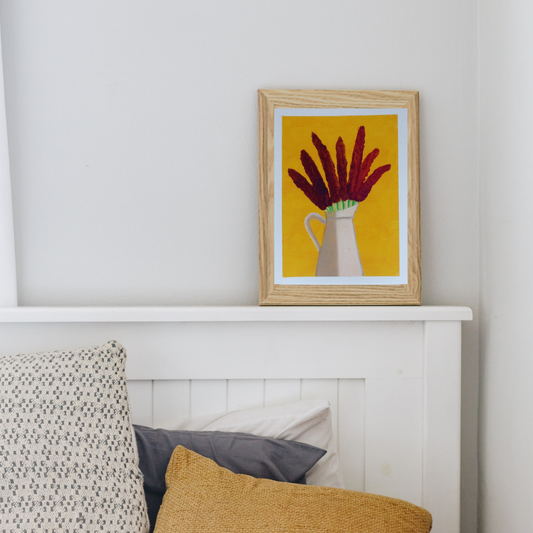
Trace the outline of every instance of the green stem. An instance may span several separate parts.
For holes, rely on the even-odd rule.
[[[351,207],[359,203],[353,200],[342,200],[338,202],[327,207],[325,211],[328,212],[332,212],[339,211],[350,208]]]

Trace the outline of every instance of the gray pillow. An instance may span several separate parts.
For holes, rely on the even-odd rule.
[[[139,455],[139,467],[144,476],[144,486],[148,509],[151,531],[153,531],[156,519],[166,489],[165,473],[173,451],[179,445],[215,461],[218,465],[228,469],[237,474],[246,474],[254,477],[294,483],[305,483],[305,474],[327,451],[302,443],[262,437],[249,434],[212,431],[192,431],[156,429],[134,425]]]

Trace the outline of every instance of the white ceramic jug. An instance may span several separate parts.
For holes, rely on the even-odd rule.
[[[304,225],[319,253],[315,276],[338,276],[347,277],[364,275],[358,251],[353,220],[358,204],[340,211],[326,212],[326,219],[316,213],[311,213],[305,218]],[[313,218],[326,225],[322,245],[320,245],[310,226],[310,222]]]

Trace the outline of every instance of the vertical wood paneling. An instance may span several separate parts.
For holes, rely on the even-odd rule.
[[[460,529],[460,425],[461,401],[461,322],[426,322],[425,327],[425,380],[424,403],[425,407],[424,454],[424,493],[423,506],[432,513],[434,522],[433,533],[459,533]]]
[[[152,387],[152,381],[148,380],[144,381],[138,380],[127,381],[128,396],[132,415],[132,420],[134,424],[149,426],[152,426],[152,408],[153,404]]]
[[[325,399],[329,401],[332,417],[333,430],[335,435],[338,433],[338,379],[304,379],[302,382],[301,396],[302,400]]]
[[[193,380],[191,383],[191,400],[190,413],[191,417],[223,412],[227,412],[227,380]]]
[[[339,418],[338,447],[340,462],[346,489],[365,491],[365,381],[360,379],[339,379]]]
[[[365,491],[406,500],[417,505],[422,505],[422,475],[423,453],[422,437],[423,433],[423,384],[421,379],[367,379],[365,383]]]
[[[190,380],[170,380],[166,381],[153,381],[153,423],[154,427],[159,427],[168,429],[172,429],[177,421],[190,417]]]
[[[422,435],[423,431],[422,382],[417,379],[378,380],[334,379],[296,380],[210,380],[128,381],[134,423],[156,427],[172,428],[178,421],[189,417],[291,402],[303,399],[328,399],[332,410],[332,418],[346,488],[383,494],[404,499],[420,505],[422,486]]]
[[[301,379],[272,379],[270,380],[265,380],[265,385],[264,400],[265,406],[277,405],[299,401],[301,400]]]
[[[264,406],[264,380],[228,380],[227,395],[227,407],[228,411],[256,408]]]

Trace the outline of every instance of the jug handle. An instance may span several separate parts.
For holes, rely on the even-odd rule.
[[[309,235],[316,247],[319,252],[321,247],[310,226],[310,221],[313,219],[317,220],[321,223],[325,225],[326,221],[322,216],[316,213],[311,213],[306,216],[304,223],[306,229]]]

